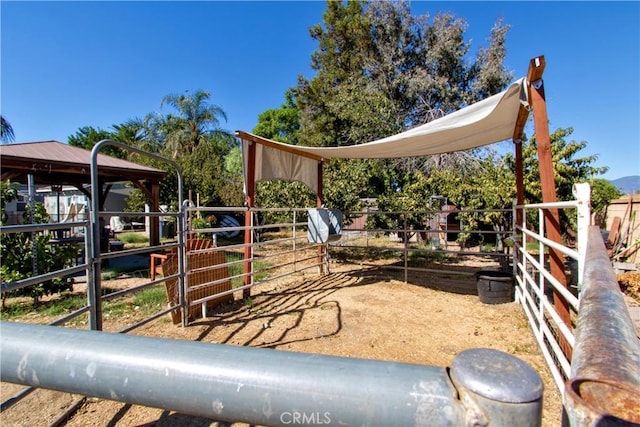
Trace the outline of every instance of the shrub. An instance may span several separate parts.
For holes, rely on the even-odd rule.
[[[49,243],[49,235],[43,231],[34,233],[19,233],[3,235],[0,244],[0,255],[2,262],[0,269],[0,281],[5,282],[13,282],[37,275],[64,269],[72,265],[78,250],[76,245],[53,245]],[[72,289],[73,280],[68,278],[56,278],[10,292],[6,292],[2,295],[3,309],[8,296],[29,296],[33,298],[34,308],[38,304],[40,297]],[[2,224],[6,218],[5,204],[17,198],[17,191],[9,184],[2,183]],[[48,223],[49,217],[42,204],[38,202],[35,206],[33,218],[34,224],[41,224]],[[23,222],[27,222],[31,214],[28,207]]]

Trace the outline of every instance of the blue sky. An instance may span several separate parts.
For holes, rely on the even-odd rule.
[[[0,111],[12,125],[18,142],[50,140],[65,141],[82,126],[105,128],[159,110],[163,95],[199,89],[211,91],[213,102],[223,108],[228,117],[223,129],[252,131],[261,112],[282,105],[284,90],[295,85],[299,74],[311,78],[310,55],[318,47],[308,34],[308,28],[321,22],[326,3],[314,1],[296,2],[18,2],[1,1]],[[559,127],[574,127],[570,140],[587,141],[588,145],[579,155],[599,155],[596,165],[611,167],[605,178],[611,179],[640,174],[640,2],[415,2],[411,2],[413,14],[451,12],[468,20],[467,40],[471,40],[473,53],[485,44],[490,30],[499,16],[512,27],[507,38],[507,66],[517,77],[525,76],[530,58],[545,54],[547,65],[544,77],[551,131]],[[510,143],[500,143],[499,149],[510,150]]]

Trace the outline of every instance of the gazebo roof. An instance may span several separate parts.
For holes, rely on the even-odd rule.
[[[67,184],[78,185],[89,183],[91,179],[91,171],[90,167],[91,151],[56,141],[45,141],[41,142],[15,143],[0,146],[0,165],[1,177],[3,181],[8,179],[19,182],[26,182],[27,175],[32,174],[36,184]],[[98,174],[101,181],[107,183],[127,181],[145,181],[158,182],[165,176],[166,172],[162,170],[140,165],[135,163],[101,154],[98,154]]]

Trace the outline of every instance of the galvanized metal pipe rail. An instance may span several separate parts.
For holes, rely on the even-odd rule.
[[[585,267],[576,332],[576,342],[573,353],[571,377],[565,388],[565,405],[569,426],[623,425],[622,421],[635,425],[640,424],[640,344],[609,259],[599,228],[592,225],[589,230]]]
[[[466,350],[455,358],[449,373],[447,368],[279,351],[264,349],[164,339],[9,322],[2,322],[0,376],[5,381],[161,408],[217,420],[238,421],[269,426],[304,425],[389,426],[503,425],[540,426],[542,403],[542,383],[537,373],[522,361],[508,354],[489,349]]]

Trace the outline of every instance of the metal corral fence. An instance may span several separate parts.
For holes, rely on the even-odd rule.
[[[590,224],[590,189],[588,184],[576,184],[574,188],[575,201],[516,206],[522,213],[522,223],[515,226],[518,236],[514,261],[514,271],[517,280],[516,297],[523,307],[539,345],[558,387],[563,392],[565,409],[563,424],[575,426],[618,425],[639,425],[640,418],[640,343],[618,284],[599,228]],[[577,240],[573,249],[545,238],[545,212],[555,209],[574,210],[577,227]],[[549,248],[554,248],[568,258],[566,273],[570,278],[568,289],[549,272]],[[559,299],[570,307],[570,320],[565,322],[556,308]]]
[[[402,271],[406,280],[412,271],[430,272],[417,261],[426,253],[482,255],[508,260],[504,238],[516,236],[512,269],[517,280],[516,298],[522,305],[560,389],[567,383],[565,395],[566,421],[572,425],[595,425],[604,420],[638,422],[637,404],[640,386],[637,374],[640,349],[598,231],[588,227],[588,191],[578,191],[576,202],[516,207],[525,211],[523,222],[508,230],[473,230],[464,223],[434,222],[434,214],[449,219],[452,212],[396,213],[375,212],[398,226],[383,228],[374,219],[359,227],[348,215],[340,244],[310,244],[307,239],[307,211],[295,209],[204,208],[181,204],[178,212],[146,213],[92,212],[91,220],[70,225],[84,229],[84,261],[70,268],[2,285],[2,293],[57,277],[84,273],[87,283],[87,306],[53,321],[51,325],[69,324],[70,319],[86,314],[88,329],[103,329],[102,303],[154,286],[175,283],[176,300],[152,314],[117,331],[127,332],[170,313],[182,326],[190,323],[190,316],[207,315],[208,303],[271,280],[312,268],[327,272],[328,260],[346,250],[389,251],[399,253],[399,261],[384,266]],[[455,357],[451,369],[203,344],[56,327],[2,322],[1,375],[5,381],[164,408],[215,419],[267,425],[312,424],[379,425],[540,425],[542,385],[538,374],[517,358],[491,350],[470,350]],[[114,214],[173,218],[178,226],[176,239],[156,246],[102,253],[98,243],[100,218]],[[559,248],[566,256],[577,260],[577,285],[566,291],[547,270],[546,248],[557,245],[544,238],[542,214],[535,229],[530,225],[526,211],[550,209],[569,208],[578,209],[578,249]],[[155,275],[157,266],[163,277],[102,296],[101,266],[123,257],[157,255],[166,265],[148,264],[149,276]],[[573,308],[574,320],[568,326],[555,311],[550,288],[565,298]],[[0,233],[47,232],[70,224],[1,227]],[[448,233],[475,233],[477,243],[475,251],[452,240]],[[2,403],[3,411],[34,389],[28,388]],[[462,211],[455,214],[458,220],[484,214]],[[80,400],[59,417],[61,421],[80,404]],[[562,347],[569,342],[573,360]]]
[[[208,207],[187,207],[185,211],[187,228],[185,232],[186,250],[185,286],[186,304],[190,310],[200,305],[205,315],[208,304],[242,291],[244,297],[248,297],[252,287],[310,269],[321,269],[326,262],[326,253],[325,248],[309,243],[307,236],[307,209],[275,209]],[[189,247],[192,241],[206,241],[212,244]],[[246,216],[250,216],[250,226],[244,225]],[[183,324],[187,325],[191,319],[186,318]]]
[[[521,303],[543,354],[559,389],[564,392],[564,384],[570,373],[571,349],[575,346],[574,325],[563,320],[554,305],[554,299],[561,298],[569,304],[573,317],[577,316],[579,307],[578,295],[582,282],[585,254],[584,245],[588,238],[588,228],[590,220],[589,193],[587,188],[587,194],[581,193],[582,199],[574,201],[516,206],[522,213],[522,223],[515,225],[519,237],[515,239],[516,251],[514,270],[518,285],[516,289],[516,300]],[[575,211],[578,227],[577,248],[571,248],[552,241],[545,237],[545,228],[544,213],[550,209],[562,209]],[[549,252],[550,247],[559,251],[569,259],[566,271],[570,278],[568,288],[550,273]],[[564,343],[568,344],[568,348],[561,348]]]
[[[373,425],[460,425],[472,422],[484,424],[537,426],[541,423],[542,383],[537,373],[521,360],[504,353],[487,349],[469,350],[458,355],[450,368],[375,361],[186,342],[74,329],[3,322],[2,327],[2,347],[1,374],[4,381],[163,408],[219,420],[240,421],[263,425],[316,424]],[[327,266],[326,245],[309,244],[307,234],[307,210],[195,208],[186,206],[181,213],[162,213],[166,216],[183,215],[184,239],[183,304],[174,304],[119,331],[127,332],[176,310],[183,310],[181,320],[188,319],[191,307],[205,307],[210,300],[306,269]],[[102,262],[162,249],[154,246],[101,254],[84,268],[93,265],[99,273]],[[239,280],[231,289],[194,299],[188,298],[191,291],[218,285],[229,280]],[[182,272],[178,273],[113,293],[119,296],[164,282],[176,281]],[[102,296],[99,280],[89,284],[101,304],[113,294]],[[223,267],[235,272],[221,279],[211,278],[209,272]],[[233,215],[250,215],[250,227],[232,224]],[[198,265],[199,257],[218,256],[219,262],[214,265]],[[57,419],[64,420],[82,403],[80,399]],[[190,248],[190,242],[215,241],[215,245]],[[27,393],[23,393],[2,404],[6,409]],[[170,251],[181,250],[175,242],[160,246]],[[199,227],[203,218],[212,222],[211,226]],[[86,322],[92,330],[102,321]],[[87,278],[97,277],[94,271],[87,271]],[[246,271],[247,260],[254,266]]]
[[[40,274],[16,282],[2,283],[2,294],[57,278],[72,277],[87,284],[87,304],[54,320],[49,324],[100,330],[110,326],[112,320],[103,309],[111,304],[149,289],[166,288],[169,303],[143,318],[116,330],[120,333],[126,333],[170,314],[175,321],[186,326],[197,317],[206,316],[208,306],[241,291],[245,294],[252,287],[302,271],[315,268],[321,270],[327,261],[325,247],[309,243],[307,237],[307,209],[199,208],[185,203],[180,212],[135,212],[99,211],[98,215],[92,216],[97,224],[104,224],[104,219],[113,216],[126,218],[159,217],[165,222],[179,224],[175,239],[165,239],[162,244],[124,250],[112,250],[102,251],[101,245],[95,244],[92,221],[9,226],[0,227],[1,235],[20,233],[38,233],[48,236],[51,244],[80,244],[81,263],[61,270]],[[103,273],[118,265],[139,262],[143,264],[129,274],[138,279],[150,279],[125,288],[105,291]],[[36,389],[29,387],[1,403],[0,410],[6,410]],[[56,239],[56,230],[76,230],[75,238]],[[209,226],[201,227],[196,219],[216,218]],[[252,223],[249,227],[244,225],[244,215],[250,215]],[[211,244],[198,247],[192,246],[193,242],[210,242]],[[68,411],[73,411],[82,402],[78,401]],[[100,229],[100,238],[108,231]],[[244,239],[245,234],[249,234],[248,244]],[[182,260],[183,268],[178,264],[179,256]],[[167,262],[168,267],[157,262]],[[3,335],[8,332],[3,326]]]
[[[337,262],[344,261],[384,270],[406,282],[432,278],[430,285],[436,286],[447,281],[446,276],[453,278],[441,287],[446,290],[461,293],[477,293],[475,278],[479,268],[463,268],[455,261],[467,258],[483,259],[488,269],[509,269],[511,247],[505,244],[505,239],[512,235],[512,209],[477,210],[456,210],[446,207],[421,211],[383,211],[374,208],[345,214],[342,238],[329,246],[329,258]]]

